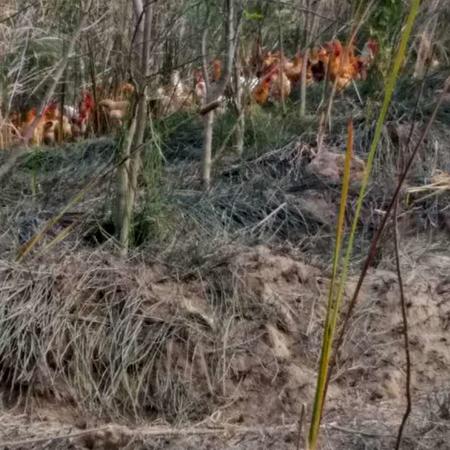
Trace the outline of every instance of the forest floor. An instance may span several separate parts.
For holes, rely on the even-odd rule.
[[[150,177],[161,189],[142,189],[135,240],[139,247],[126,259],[120,258],[111,236],[112,178],[104,175],[111,163],[114,144],[108,139],[34,152],[20,160],[7,181],[2,180],[1,219],[5,226],[0,239],[0,449],[291,449],[302,448],[311,413],[330,273],[330,260],[339,190],[336,182],[306,171],[308,148],[294,139],[280,149],[217,169],[214,188],[207,195],[194,186],[198,171],[198,155],[167,155],[168,163],[160,180]],[[331,380],[321,434],[321,449],[392,449],[405,407],[405,360],[399,292],[390,228],[365,282]],[[404,202],[400,213],[401,259],[408,316],[412,366],[412,411],[405,429],[402,449],[450,449],[450,271],[448,194],[408,205]],[[391,181],[379,173],[366,200],[351,275],[346,286],[346,301],[351,295],[370,240],[393,190]],[[433,133],[433,166],[450,172],[444,126]],[[34,234],[45,227],[41,241],[20,262],[15,258]],[[423,156],[408,185],[426,184],[423,167],[432,167]],[[45,225],[68,205],[55,224]],[[356,190],[352,189],[349,209],[353,210]],[[343,141],[332,144],[341,149]]]

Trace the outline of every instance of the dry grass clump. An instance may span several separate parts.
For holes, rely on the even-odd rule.
[[[266,248],[254,249],[225,248],[206,257],[206,263],[181,271],[156,263],[135,260],[123,261],[104,253],[80,251],[64,257],[58,252],[28,259],[26,266],[1,260],[0,267],[0,377],[9,403],[29,401],[60,401],[77,409],[108,417],[158,418],[178,422],[202,419],[230,402],[238,402],[234,419],[239,421],[240,410],[249,421],[258,422],[283,409],[295,415],[299,405],[311,392],[307,387],[312,368],[303,359],[309,346],[318,344],[319,331],[317,317],[321,308],[310,305],[317,300],[316,283],[317,270],[286,257],[275,255]],[[275,388],[263,398],[271,410],[259,410],[261,392],[269,385]],[[298,356],[293,354],[292,346],[300,341],[306,344]],[[310,317],[308,321],[298,322],[298,313]],[[295,367],[290,360],[300,358]],[[251,414],[246,408],[255,408]],[[300,395],[288,396],[295,391]],[[304,291],[299,297],[300,286]]]
[[[269,313],[267,304],[261,303],[255,308],[251,297],[243,294],[245,285],[224,260],[204,271],[204,281],[187,273],[181,283],[158,264],[147,265],[138,261],[122,262],[106,254],[81,252],[71,256],[34,258],[24,267],[4,260],[0,262],[0,317],[0,377],[10,402],[34,398],[58,400],[107,416],[162,417],[168,420],[200,419],[205,416],[232,394],[233,388],[229,384],[231,361],[251,340],[262,336],[257,331],[264,317],[276,320],[279,314]],[[246,314],[245,309],[252,311],[252,321],[241,330],[236,325]]]
[[[284,251],[258,247],[229,246],[198,249],[177,267],[135,257],[125,262],[103,252],[78,251],[70,255],[56,251],[43,256],[29,257],[22,265],[0,260],[0,372],[4,405],[15,403],[37,407],[39,411],[74,409],[73,414],[101,418],[158,419],[177,423],[213,419],[236,425],[294,423],[303,402],[309,402],[313,395],[314,370],[319,346],[328,278],[318,269],[297,261]],[[389,436],[402,403],[400,367],[402,360],[401,347],[392,344],[399,341],[401,321],[394,273],[376,270],[368,279],[362,302],[355,312],[355,326],[346,334],[336,373],[330,386],[332,412],[326,423],[348,423],[355,411],[362,411],[355,429],[378,433],[383,421],[383,436]],[[448,359],[445,343],[442,339],[448,315],[448,255],[429,261],[421,254],[422,267],[416,267],[406,286],[412,316],[416,320],[412,333],[417,394],[428,393],[431,386],[444,384]],[[380,422],[373,423],[374,410],[379,414]]]
[[[150,416],[154,413],[161,413],[169,417],[205,413],[203,384],[195,379],[204,350],[200,349],[199,344],[213,346],[214,339],[208,322],[188,320],[191,313],[174,286],[167,288],[156,267],[122,264],[102,254],[79,254],[62,260],[34,261],[33,269],[27,270],[2,261],[0,272],[3,288],[2,293],[0,339],[1,377],[6,386],[19,395],[32,394],[60,398],[114,415],[127,414]],[[184,364],[183,370],[173,369],[178,364]],[[159,290],[167,294],[163,301]]]

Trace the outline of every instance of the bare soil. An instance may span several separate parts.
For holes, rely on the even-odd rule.
[[[27,272],[3,260],[1,264],[2,300],[10,298],[11,306],[3,322],[17,326],[31,313],[41,321],[38,310],[46,304],[52,315],[46,324],[54,331],[34,337],[47,351],[47,361],[26,362],[28,377],[18,374],[13,358],[8,359],[2,346],[3,395],[0,422],[0,448],[45,449],[113,449],[117,448],[168,449],[297,449],[298,422],[302,406],[306,406],[304,429],[309,421],[329,278],[327,270],[307,264],[302,256],[263,247],[226,247],[197,273],[181,273],[156,262],[136,260],[125,263],[105,254],[77,254],[32,260]],[[368,275],[330,386],[321,442],[324,449],[392,449],[405,406],[405,359],[397,279],[388,260]],[[450,336],[450,258],[447,249],[431,249],[420,254],[409,249],[402,257],[412,356],[413,410],[405,431],[403,449],[450,449]],[[147,358],[159,352],[152,370],[145,371],[145,362],[127,366],[122,359],[130,384],[141,380],[142,386],[128,386],[133,395],[96,381],[98,392],[89,394],[87,374],[95,378],[101,363],[83,371],[74,361],[79,357],[76,346],[63,356],[57,336],[66,335],[66,346],[73,346],[73,334],[92,333],[91,340],[106,340],[120,328],[101,329],[119,301],[138,304],[132,313],[142,320],[123,324],[122,335],[115,342],[117,355],[132,348],[126,340],[137,334],[143,346],[147,335],[156,340],[155,329],[166,331]],[[97,344],[78,348],[80,352],[96,348],[90,357],[101,359],[114,347]],[[36,293],[52,286],[51,300],[36,301]],[[91,326],[76,328],[66,317],[70,313]],[[14,289],[25,288],[19,300],[8,296]],[[133,412],[131,397],[147,406]],[[350,295],[357,279],[351,277],[346,292]],[[27,342],[9,337],[11,345]],[[123,406],[123,413],[115,415],[111,412]],[[121,377],[119,370],[107,383]],[[115,285],[114,295],[106,294]],[[117,310],[115,320],[123,320]]]

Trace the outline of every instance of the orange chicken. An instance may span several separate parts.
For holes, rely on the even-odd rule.
[[[39,126],[42,131],[42,141],[47,144],[53,144],[58,141],[59,142],[72,137],[72,127],[67,116],[61,114],[55,101],[53,101],[45,108]]]
[[[354,51],[354,45],[351,44],[344,48],[339,40],[335,40],[326,44],[323,48],[312,50],[309,62],[312,72],[315,81],[323,81],[328,70],[328,78],[332,83],[336,82],[336,87],[337,91],[343,90],[353,80],[357,80],[366,79],[368,69],[378,51],[378,43],[373,39],[369,39],[364,48],[360,56],[355,56]]]
[[[25,136],[28,131],[30,127],[33,123],[37,115],[37,111],[35,106],[26,112],[20,131],[22,136]],[[34,145],[41,145],[43,141],[43,123],[42,118],[37,124],[34,129],[32,135],[30,139],[30,143]]]
[[[344,49],[340,41],[336,40],[328,44],[330,56],[329,57],[328,72],[330,81],[337,84],[336,85],[337,92],[343,90],[351,81],[357,77],[358,73],[358,67],[357,62],[353,54],[353,50],[352,46]]]
[[[215,82],[219,82],[222,77],[222,63],[218,58],[214,59],[212,63],[213,69],[213,74],[212,81]]]
[[[262,78],[276,69],[278,69],[282,66],[289,64],[289,61],[282,55],[280,51],[272,52],[268,51],[264,56],[261,64],[259,69],[256,73],[258,78]]]
[[[284,70],[286,75],[292,83],[295,83],[299,81],[301,77],[302,68],[303,64],[303,58],[301,54],[297,53],[294,57],[292,61],[287,61],[284,65]]]
[[[329,79],[333,82],[338,78],[341,66],[342,56],[343,51],[341,43],[338,41],[333,41],[330,43],[326,44],[329,56],[328,69],[328,75]]]
[[[280,71],[278,67],[274,66],[271,71],[264,75],[264,76],[256,87],[252,90],[252,96],[257,103],[261,105],[266,103],[269,98],[274,101],[278,101],[282,98],[287,98],[291,91],[291,82],[284,72],[283,70],[280,77]]]
[[[253,89],[252,94],[253,99],[260,105],[261,105],[265,104],[268,100],[270,92],[271,80],[270,76],[263,78],[257,86]]]
[[[43,119],[47,121],[56,120],[60,115],[57,105],[57,103],[53,101],[54,102],[49,103],[44,110],[43,117]]]
[[[48,145],[55,144],[55,143],[57,139],[56,129],[58,128],[58,121],[54,120],[49,120],[51,121],[46,121],[43,126],[43,134],[42,132],[43,138],[43,142]]]
[[[119,97],[120,100],[127,99],[131,97],[135,90],[134,86],[130,83],[126,82],[127,83],[122,83],[119,87],[118,91]]]

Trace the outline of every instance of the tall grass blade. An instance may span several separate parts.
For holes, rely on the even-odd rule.
[[[342,242],[344,234],[344,228],[345,214],[348,196],[350,180],[351,164],[353,149],[353,124],[349,119],[347,145],[344,166],[343,181],[336,233],[336,241],[333,258],[332,273],[328,298],[327,315],[326,315],[322,345],[320,364],[315,399],[313,407],[313,416],[311,424],[309,439],[310,444],[317,443],[320,426],[320,421],[324,404],[326,381],[334,334],[336,326],[338,311],[335,299],[335,286],[341,254]]]
[[[332,343],[339,311],[342,300],[352,254],[357,227],[375,155],[381,136],[383,127],[401,66],[405,57],[407,44],[420,7],[420,0],[412,0],[408,16],[402,32],[399,47],[395,57],[393,66],[386,83],[384,101],[377,122],[370,148],[366,167],[357,201],[355,213],[345,254],[336,300],[329,302],[325,325],[315,401],[313,407],[313,413],[309,435],[309,450],[315,450],[317,446],[322,413],[326,396],[326,381],[328,370]],[[334,280],[329,289],[334,288]],[[333,298],[332,292],[329,297]]]

